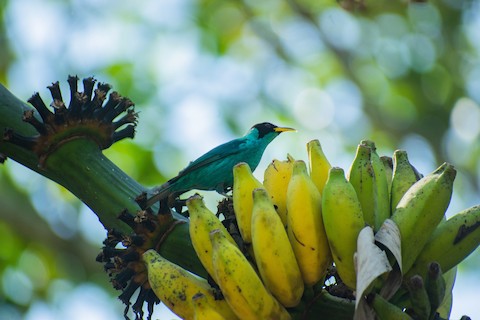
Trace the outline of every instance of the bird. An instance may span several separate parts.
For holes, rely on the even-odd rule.
[[[263,122],[252,126],[248,132],[243,136],[220,145],[214,148],[193,161],[176,176],[160,186],[153,191],[153,195],[147,200],[146,207],[149,207],[158,201],[166,200],[170,201],[184,193],[194,189],[201,190],[214,190],[222,194],[226,194],[233,185],[233,167],[240,162],[244,162],[248,164],[253,172],[256,169],[266,148],[280,133],[288,131],[296,131],[295,129],[287,127],[280,127],[268,122]]]

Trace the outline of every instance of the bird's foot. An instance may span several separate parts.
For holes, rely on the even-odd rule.
[[[186,203],[187,199],[183,199],[177,198],[170,203],[170,207],[175,209],[175,211],[186,217],[188,217],[188,212],[183,212],[182,208],[186,206]]]

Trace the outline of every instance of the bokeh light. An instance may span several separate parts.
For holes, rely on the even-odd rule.
[[[284,135],[269,146],[255,174],[261,180],[264,169],[273,158],[285,159],[287,151],[299,159],[306,159],[306,143],[312,139],[319,139],[332,164],[349,168],[356,144],[362,139],[374,140],[382,154],[390,155],[396,149],[407,150],[411,161],[422,173],[428,173],[444,161],[452,162],[459,171],[449,215],[478,202],[480,181],[479,146],[480,122],[480,1],[469,2],[450,0],[422,3],[396,1],[387,3],[365,2],[366,10],[345,10],[335,1],[226,1],[213,4],[209,1],[179,0],[143,1],[141,5],[131,1],[71,1],[7,0],[3,12],[7,48],[0,48],[0,57],[11,56],[3,77],[9,90],[24,101],[36,90],[48,101],[47,84],[59,80],[64,92],[68,92],[65,81],[68,74],[78,74],[81,78],[93,75],[100,81],[111,83],[117,91],[135,101],[140,120],[135,140],[117,143],[105,152],[120,168],[146,186],[157,185],[174,176],[193,159],[219,144],[244,134],[253,124],[264,121],[295,127],[299,132]],[[1,293],[8,301],[0,301],[0,319],[122,319],[123,307],[116,297],[100,264],[93,262],[106,232],[93,212],[63,188],[11,161],[0,168],[1,191],[12,190],[18,198],[4,199],[0,211],[0,251]],[[477,251],[460,270],[455,291],[452,318],[458,318],[464,313],[474,318],[480,315],[473,302],[479,295],[473,290],[480,281],[477,274],[479,256]],[[22,225],[45,227],[42,233],[18,233],[9,221]],[[14,201],[22,204],[22,215],[9,209]],[[209,192],[208,205],[212,208],[220,196]],[[163,313],[156,311],[154,318],[163,318]]]

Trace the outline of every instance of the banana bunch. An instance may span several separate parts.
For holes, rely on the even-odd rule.
[[[480,205],[465,210],[447,220],[445,214],[451,198],[456,171],[452,165],[445,163],[429,174],[422,176],[409,161],[406,151],[396,150],[391,157],[378,155],[374,142],[366,140],[360,142],[348,170],[332,166],[324,153],[318,140],[312,140],[307,145],[308,164],[289,155],[286,160],[273,160],[264,171],[263,183],[254,177],[247,163],[239,163],[233,168],[234,180],[232,191],[233,213],[243,241],[235,242],[218,216],[206,207],[200,194],[190,197],[186,202],[190,218],[189,232],[193,246],[201,262],[215,284],[195,276],[170,263],[150,249],[142,256],[147,266],[150,285],[160,300],[181,317],[187,319],[291,319],[292,314],[307,315],[318,297],[330,294],[362,300],[378,319],[434,319],[437,315],[447,319],[452,301],[451,293],[457,265],[480,245]],[[400,273],[403,279],[401,287],[387,297],[382,289],[389,281],[388,273],[376,278],[364,292],[356,292],[359,281],[366,277],[358,272],[356,257],[359,232],[368,225],[378,234],[390,225],[395,225],[399,252],[396,256],[390,247],[378,245],[384,252],[393,269]]]

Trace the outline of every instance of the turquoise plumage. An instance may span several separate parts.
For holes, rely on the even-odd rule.
[[[266,148],[281,132],[290,131],[294,131],[294,129],[285,127],[279,127],[267,122],[254,125],[244,136],[228,142],[216,147],[192,162],[175,177],[171,179],[162,185],[153,192],[153,196],[147,200],[147,206],[151,206],[154,203],[163,199],[173,199],[182,194],[193,189],[206,190],[215,190],[220,193],[225,193],[233,184],[233,166],[240,162],[244,162],[248,163],[252,171],[257,167]]]

